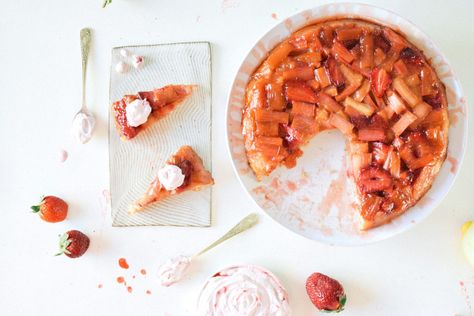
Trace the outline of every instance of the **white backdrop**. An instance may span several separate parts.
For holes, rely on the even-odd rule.
[[[178,0],[174,1],[116,0],[105,10],[99,0],[65,1],[28,1],[0,0],[0,90],[2,94],[0,105],[0,201],[2,216],[0,222],[0,315],[190,315],[201,286],[209,275],[225,266],[238,263],[249,263],[261,265],[273,271],[287,287],[295,316],[318,314],[307,298],[304,285],[307,276],[316,270],[338,278],[346,288],[348,299],[345,315],[470,315],[474,297],[474,271],[463,258],[460,247],[460,227],[464,221],[474,219],[472,196],[474,150],[469,147],[459,177],[448,197],[429,218],[407,233],[374,245],[353,248],[333,247],[308,240],[284,229],[258,210],[240,186],[232,170],[224,133],[226,98],[234,75],[244,56],[261,35],[282,19],[304,9],[326,3],[321,1]],[[179,228],[165,227],[111,228],[109,212],[103,207],[102,191],[108,188],[107,122],[109,74],[111,47],[130,44],[146,44],[198,40],[210,41],[213,45],[213,159],[215,183],[213,196],[213,226],[209,228]],[[473,1],[407,1],[365,1],[394,11],[412,21],[428,34],[450,60],[465,90],[468,104],[474,101],[473,61],[474,42]],[[224,232],[251,210],[260,212],[261,222],[257,227],[202,257],[182,283],[168,289],[157,286],[156,270],[161,261],[178,254],[191,254]],[[94,30],[89,72],[88,103],[98,119],[97,133],[89,144],[82,146],[72,141],[69,131],[72,118],[80,106],[80,68],[79,29],[88,25]],[[62,196],[70,204],[70,214],[66,222],[51,224],[42,221],[28,209],[43,193]],[[91,247],[84,257],[74,260],[64,257],[54,257],[58,234],[73,228],[82,230],[91,237]],[[71,156],[63,165],[58,162],[57,153],[63,147]],[[131,294],[115,281],[118,276],[124,276],[133,290]],[[128,258],[130,270],[120,269],[116,261],[121,257]],[[139,274],[144,267],[148,275]]]

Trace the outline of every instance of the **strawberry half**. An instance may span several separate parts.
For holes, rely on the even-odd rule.
[[[405,47],[400,53],[400,57],[404,62],[413,64],[418,66],[422,66],[424,62],[423,57],[417,52],[411,48],[409,47]]]
[[[382,97],[387,89],[390,85],[392,80],[390,76],[384,68],[377,68],[379,67],[372,69],[371,78],[371,83],[372,89],[375,95],[380,98]]]
[[[343,310],[346,302],[346,297],[342,285],[336,280],[320,273],[314,273],[309,276],[306,282],[306,291],[311,301],[317,309],[327,312],[339,312]]]
[[[39,213],[40,216],[44,221],[54,223],[63,221],[66,217],[68,213],[68,205],[65,201],[58,197],[52,196],[46,196],[41,199],[40,204],[31,207],[34,213]]]
[[[284,140],[287,146],[290,150],[297,148],[302,137],[301,133],[297,130],[291,127],[286,124],[281,124],[283,125],[280,125],[282,129],[284,137]]]
[[[81,232],[77,230],[71,230],[60,236],[59,246],[61,251],[55,255],[57,256],[63,254],[71,258],[77,258],[82,256],[87,250],[90,244],[90,240],[88,236]]]
[[[361,191],[365,193],[373,193],[388,190],[392,185],[392,178],[390,174],[385,170],[375,166],[371,166],[361,171],[359,176],[358,185]]]

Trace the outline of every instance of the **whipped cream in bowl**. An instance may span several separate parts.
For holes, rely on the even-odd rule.
[[[165,166],[158,171],[158,178],[160,182],[166,190],[171,191],[175,190],[183,184],[185,179],[185,176],[182,171],[178,166],[170,164],[166,164]]]
[[[149,103],[146,99],[137,99],[127,104],[126,109],[126,118],[129,125],[133,127],[137,127],[143,124],[147,121],[152,109]]]
[[[199,296],[198,301],[196,315],[215,316],[286,316],[291,315],[291,311],[288,301],[288,294],[277,278],[270,272],[260,267],[251,265],[239,265],[230,267],[220,271],[212,276],[205,284]]]

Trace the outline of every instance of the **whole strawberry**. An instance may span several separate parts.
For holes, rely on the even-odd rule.
[[[56,255],[64,254],[71,258],[77,258],[82,256],[87,250],[90,244],[90,240],[88,236],[77,230],[71,230],[61,235],[59,243],[60,251]]]
[[[41,218],[45,221],[53,223],[55,222],[59,222],[63,221],[66,217],[68,213],[68,205],[65,201],[60,198],[53,196],[44,196],[39,204],[31,207],[34,213],[39,213]]]
[[[329,312],[339,312],[343,310],[346,302],[346,297],[344,290],[342,286],[338,281],[320,273],[314,273],[310,275],[306,282],[306,290],[309,297],[312,302],[319,310]]]

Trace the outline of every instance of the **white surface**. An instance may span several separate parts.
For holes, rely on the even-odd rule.
[[[284,229],[261,212],[261,224],[202,257],[192,269],[187,279],[172,288],[159,288],[156,273],[159,264],[170,256],[193,253],[225,231],[246,214],[257,209],[238,183],[225,148],[224,115],[226,97],[235,72],[243,57],[261,35],[276,23],[271,14],[276,12],[278,19],[325,2],[319,1],[200,1],[115,0],[107,10],[100,9],[100,1],[20,1],[2,0],[0,13],[1,67],[0,85],[2,93],[0,124],[2,147],[0,162],[0,202],[3,214],[0,224],[0,279],[1,315],[190,315],[200,288],[209,275],[225,266],[241,263],[260,264],[276,274],[287,287],[295,316],[318,315],[305,294],[304,281],[311,272],[318,271],[334,276],[344,284],[348,295],[347,307],[343,315],[470,315],[470,309],[458,281],[464,280],[469,296],[474,299],[474,269],[468,266],[461,254],[459,228],[465,220],[472,219],[472,169],[474,165],[474,149],[469,146],[460,175],[447,198],[428,219],[404,234],[370,246],[350,248],[333,247],[308,240]],[[216,183],[213,194],[213,226],[209,228],[142,227],[130,228],[111,228],[110,214],[101,209],[101,192],[108,187],[107,131],[108,85],[111,46],[206,40],[213,42],[213,166]],[[396,12],[414,22],[431,37],[451,62],[465,90],[468,103],[474,99],[472,52],[474,48],[473,1],[431,1],[428,8],[426,1],[371,1]],[[84,146],[75,143],[69,134],[70,123],[80,104],[80,66],[79,29],[89,25],[95,30],[91,56],[88,104],[98,117],[98,129],[94,139]],[[70,214],[66,222],[55,224],[44,223],[27,209],[43,194],[58,194],[70,203]],[[81,229],[91,237],[91,248],[83,258],[72,260],[65,257],[54,257],[58,234],[70,228]],[[136,279],[128,278],[135,291],[130,295],[114,278],[136,274]],[[69,159],[63,164],[57,162],[57,151],[64,147],[69,153]],[[131,265],[128,271],[121,270],[116,263],[119,257],[126,257]],[[138,271],[143,267],[148,270],[144,278]],[[143,294],[149,287],[153,295]]]
[[[190,145],[202,159],[205,167],[212,172],[211,129],[211,77],[210,48],[208,42],[126,47],[131,55],[143,56],[144,64],[138,69],[132,68],[127,74],[118,74],[111,66],[110,99],[111,103],[121,99],[126,94],[152,90],[170,84],[188,84],[195,85],[192,94],[165,117],[155,122],[146,130],[140,133],[130,141],[122,141],[116,129],[114,116],[110,114],[109,121],[110,188],[112,207],[113,226],[171,225],[176,226],[209,226],[211,221],[211,187],[207,187],[198,192],[188,192],[170,197],[154,204],[132,215],[128,213],[130,206],[146,192],[151,182],[157,177],[158,171],[173,154],[183,145]],[[112,52],[112,65],[124,59],[120,53],[121,48],[114,48]]]

